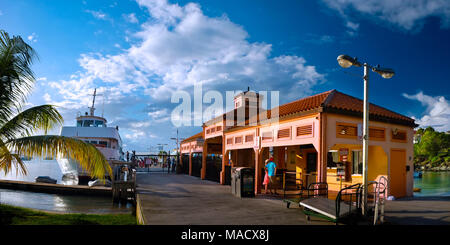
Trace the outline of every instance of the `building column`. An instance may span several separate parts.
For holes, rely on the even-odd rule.
[[[327,152],[326,135],[326,125],[327,123],[325,114],[321,113],[319,117],[320,119],[319,125],[320,124],[319,136],[320,144],[318,154],[318,168],[317,166],[318,172],[317,181],[320,182],[327,182],[327,156],[328,150]]]
[[[201,174],[201,178],[203,181],[206,177],[206,163],[208,152],[208,145],[206,139],[203,145],[202,162]]]
[[[189,152],[189,175],[192,176],[192,154],[193,153]]]
[[[234,168],[232,167],[237,167],[237,163],[238,157],[237,158],[238,153],[238,149],[237,149],[233,151],[232,152],[232,156],[231,154],[232,160],[232,166],[230,167]]]
[[[225,149],[223,152],[222,159],[222,170],[220,174],[220,184],[225,185],[225,178],[226,166],[228,165],[229,159],[228,153]]]
[[[262,163],[261,150],[257,149],[254,149],[255,155],[255,195],[262,193],[261,192],[261,187],[262,183],[261,174]]]

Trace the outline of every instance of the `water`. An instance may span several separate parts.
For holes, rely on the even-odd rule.
[[[97,197],[93,196],[53,194],[4,189],[0,189],[0,203],[22,207],[50,211],[69,213],[130,213],[133,207],[130,203],[123,205],[113,205],[111,197],[107,197],[101,196]],[[9,180],[14,180],[31,182],[35,182],[35,178],[39,176],[48,176],[57,180],[57,184],[64,184],[62,180],[63,174],[57,161],[51,160],[34,159],[31,161],[25,161],[28,173],[26,176],[20,174],[16,175],[15,169],[6,175],[0,171],[0,179]]]
[[[15,180],[20,181],[35,182],[35,178],[39,176],[48,176],[52,178],[57,180],[57,184],[62,184],[62,178],[63,174],[59,165],[56,160],[45,160],[37,158],[30,161],[24,161],[28,174],[25,176],[20,173],[16,174],[16,170],[14,168],[6,175],[2,172],[0,172],[0,179],[7,180]]]
[[[447,172],[423,172],[422,178],[414,178],[414,188],[421,188],[421,192],[414,192],[414,196],[424,197],[425,196],[450,196],[450,172],[446,171]]]
[[[86,196],[78,195],[66,195],[32,192],[4,189],[0,189],[0,203],[16,206],[41,210],[58,212],[69,213],[94,213],[98,214],[113,213],[131,213],[133,204],[129,203],[125,205],[113,204],[111,198],[105,197]]]

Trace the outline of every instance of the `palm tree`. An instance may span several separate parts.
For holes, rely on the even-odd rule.
[[[111,175],[111,168],[99,150],[92,145],[83,141],[72,138],[46,134],[50,128],[63,125],[63,118],[53,105],[42,105],[23,110],[23,106],[35,82],[35,78],[31,66],[37,55],[33,48],[24,42],[20,36],[15,36],[11,38],[7,32],[0,30],[0,169],[6,174],[14,167],[23,174],[27,174],[26,168],[20,156],[34,157],[50,156],[55,157],[59,155],[75,159],[80,163],[81,167],[87,170],[94,177],[103,179],[106,174]],[[45,131],[44,135],[34,136],[38,131]]]

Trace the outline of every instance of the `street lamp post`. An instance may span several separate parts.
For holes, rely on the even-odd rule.
[[[181,158],[179,143],[179,141],[184,140],[184,138],[179,138],[178,135],[178,128],[177,130],[177,137],[175,138],[169,138],[172,140],[176,140],[177,154],[177,162],[179,162],[179,158]],[[178,167],[178,164],[177,165]]]
[[[169,138],[172,140],[176,140],[177,154],[178,156],[179,154],[179,141],[184,140],[184,138],[179,138],[178,135],[178,128],[177,131],[177,137],[175,138]]]
[[[392,69],[386,68],[380,68],[380,66],[373,67],[365,63],[363,64],[364,68],[364,94],[363,117],[363,196],[362,211],[363,215],[367,215],[367,200],[368,178],[368,157],[369,135],[369,96],[369,68],[372,68],[372,71],[378,73],[384,78],[388,79],[392,77],[395,73]],[[358,58],[353,58],[347,55],[340,55],[337,59],[340,66],[344,68],[348,68],[352,66],[361,67],[361,63],[356,59]]]

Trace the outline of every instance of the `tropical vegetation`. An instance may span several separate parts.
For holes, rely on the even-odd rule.
[[[35,75],[30,67],[38,57],[36,51],[19,36],[10,37],[7,32],[0,30],[0,169],[6,174],[14,168],[22,174],[27,174],[26,167],[21,157],[52,157],[63,156],[76,159],[84,169],[88,170],[92,177],[102,178],[106,175],[111,175],[111,168],[100,151],[91,144],[72,138],[47,134],[50,129],[63,124],[63,118],[54,105],[42,105],[24,109],[28,96],[36,82]],[[44,135],[35,135],[41,131]]]
[[[416,168],[428,170],[450,170],[450,134],[445,132],[441,132],[435,131],[432,127],[428,127],[425,129],[421,128],[417,130],[415,135],[416,141],[414,145],[414,164]]]

